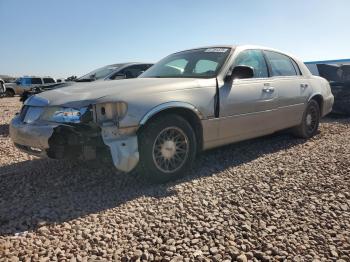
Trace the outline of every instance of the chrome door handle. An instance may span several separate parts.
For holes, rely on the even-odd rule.
[[[307,88],[308,86],[308,84],[305,84],[304,83],[300,84],[300,87],[303,88]]]
[[[264,87],[262,90],[263,92],[268,93],[272,93],[276,90],[272,87]]]

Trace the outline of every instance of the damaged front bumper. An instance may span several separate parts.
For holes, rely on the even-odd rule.
[[[47,157],[47,151],[49,148],[49,139],[52,135],[55,127],[56,127],[60,124],[54,123],[46,123],[45,125],[39,124],[26,124],[22,122],[19,116],[17,116],[11,121],[10,125],[9,130],[11,138],[17,148],[29,154],[35,155],[41,157]]]
[[[70,146],[83,154],[87,152],[90,159],[102,156],[96,148],[108,147],[110,155],[116,168],[121,171],[128,172],[135,168],[139,160],[138,143],[137,141],[136,128],[121,129],[113,125],[100,126],[99,132],[92,132],[88,133],[84,127],[80,129],[66,124],[48,122],[44,121],[36,121],[32,123],[24,123],[18,115],[10,122],[10,135],[16,147],[29,154],[41,157],[60,158],[69,157],[70,159],[73,155]],[[78,153],[73,157],[79,157]]]

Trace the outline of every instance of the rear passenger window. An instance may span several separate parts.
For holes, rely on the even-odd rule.
[[[33,85],[38,84],[42,84],[42,82],[41,78],[33,78],[32,77],[31,82]]]
[[[259,50],[246,50],[239,53],[234,62],[234,67],[237,66],[248,66],[253,68],[254,70],[254,78],[264,78],[268,77],[268,71],[267,67],[266,62],[261,51]]]
[[[50,78],[43,78],[44,83],[46,84],[51,83],[55,83],[54,79]]]
[[[266,56],[271,66],[272,76],[293,76],[298,75],[297,70],[294,66],[292,61],[288,56],[278,53],[270,51],[265,51]]]

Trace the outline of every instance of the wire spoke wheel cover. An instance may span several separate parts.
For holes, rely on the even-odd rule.
[[[185,163],[188,157],[189,151],[189,145],[188,138],[184,132],[180,128],[176,127],[167,127],[160,132],[156,138],[154,142],[152,151],[154,163],[159,170],[165,173],[173,173],[180,169]]]
[[[318,113],[315,107],[310,107],[306,115],[306,118],[305,118],[307,130],[309,133],[313,133],[317,127],[318,123],[317,122],[318,117]]]

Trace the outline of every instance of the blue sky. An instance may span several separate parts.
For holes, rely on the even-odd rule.
[[[130,61],[156,61],[169,54],[183,49],[207,45],[224,44],[254,44],[272,47],[295,54],[305,61],[331,59],[350,58],[349,0],[264,0],[197,0],[126,0],[122,1],[114,0],[0,0],[0,74],[19,75],[51,75],[55,77],[66,77],[72,75],[81,75],[96,68],[107,64]]]

